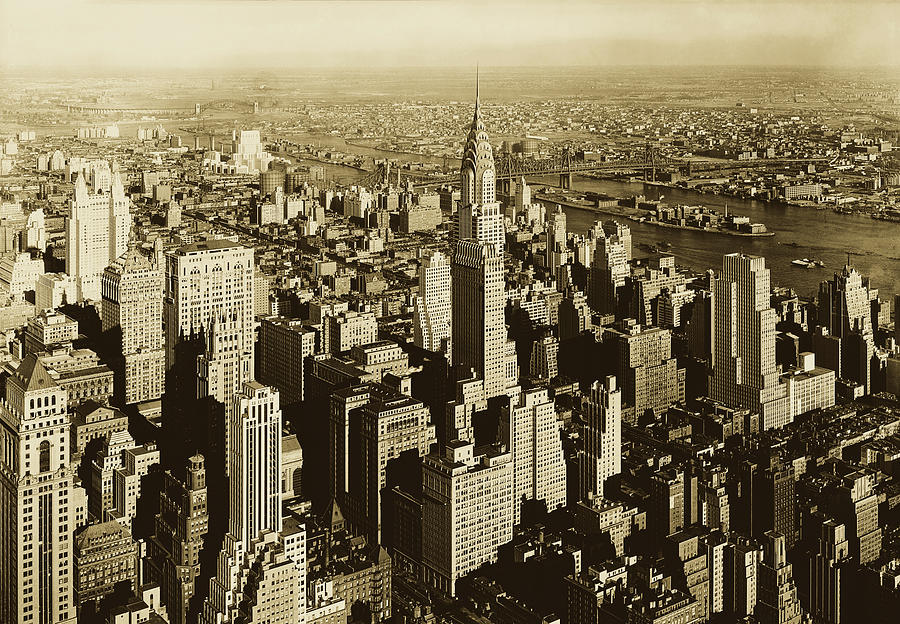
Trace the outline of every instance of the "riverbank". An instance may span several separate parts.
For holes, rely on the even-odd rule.
[[[612,216],[621,217],[648,225],[657,227],[708,234],[718,234],[746,238],[765,238],[775,236],[775,232],[771,231],[752,233],[743,232],[722,228],[700,228],[650,220],[646,219],[644,211],[631,209],[626,206],[610,207],[601,207],[593,205],[585,201],[580,202],[572,199],[563,198],[556,195],[536,192],[533,198],[544,203],[556,204],[570,208]]]
[[[712,190],[701,188],[699,184],[695,186],[684,186],[669,182],[650,181],[632,176],[621,176],[586,172],[581,174],[583,177],[598,181],[608,181],[633,184],[638,183],[648,187],[663,189],[696,193],[701,195],[728,198],[739,201],[752,201],[775,207],[788,207],[820,210],[818,211],[829,210],[836,213],[860,216],[868,215],[877,218],[868,210],[860,210],[849,208],[840,209],[833,204],[829,204],[808,200],[788,200],[782,197],[769,198],[760,196],[749,197],[721,189]]]

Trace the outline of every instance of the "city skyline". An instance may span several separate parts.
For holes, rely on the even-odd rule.
[[[831,62],[817,41],[830,36],[842,61],[893,53],[895,29],[887,4],[870,14],[845,4],[708,2],[636,3],[296,2],[107,0],[72,4],[54,13],[15,11],[10,67],[23,58],[54,61],[54,75],[18,66],[0,92],[0,611],[3,624],[738,624],[893,624],[900,597],[900,79],[887,70],[674,66],[693,58]],[[606,45],[621,58],[663,58],[672,64],[641,68],[596,64]],[[333,60],[334,69],[297,71],[289,65],[312,47]],[[468,69],[392,69],[399,60],[468,65]],[[538,59],[544,67],[504,67],[512,57]],[[65,70],[83,61],[96,63],[93,76]],[[553,64],[594,59],[578,70]],[[267,56],[265,71],[247,68]]]

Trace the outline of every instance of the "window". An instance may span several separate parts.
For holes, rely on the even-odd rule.
[[[45,440],[39,445],[39,471],[42,472],[50,472],[50,445],[49,441]]]

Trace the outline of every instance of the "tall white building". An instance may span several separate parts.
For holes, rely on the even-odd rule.
[[[228,426],[232,449],[226,458],[229,465],[229,529],[219,556],[216,576],[210,580],[210,591],[201,615],[201,621],[209,624],[241,621],[302,622],[305,609],[305,528],[295,523],[285,526],[281,515],[282,469],[282,416],[278,391],[255,381],[243,383],[242,392],[234,396]],[[241,614],[242,609],[250,612],[250,617]]]
[[[839,376],[862,384],[868,394],[871,390],[871,379],[872,359],[875,352],[875,341],[872,320],[872,300],[878,298],[878,291],[869,287],[869,282],[853,266],[845,265],[840,273],[835,273],[833,280],[821,282],[817,302],[819,324],[827,328],[830,334],[840,338],[841,354]]]
[[[477,453],[472,443],[458,440],[446,444],[443,454],[431,453],[423,461],[423,530],[422,553],[425,582],[446,595],[455,596],[457,580],[480,566],[497,560],[498,547],[510,541],[513,534],[513,479],[511,455],[494,447],[480,448]]]
[[[119,172],[115,169],[109,192],[89,193],[83,174],[79,172],[75,187],[74,197],[70,204],[70,210],[66,225],[66,272],[75,279],[78,300],[99,301],[101,296],[101,275],[106,267],[121,256],[127,249],[129,234],[132,221],[130,210],[130,201],[126,196]]]
[[[616,377],[608,376],[603,380],[595,381],[592,385],[590,391],[583,404],[585,421],[584,432],[584,446],[581,462],[580,494],[582,499],[603,498],[605,481],[610,477],[621,473],[621,428],[622,422],[621,391],[616,385]]]
[[[591,308],[602,314],[613,314],[617,312],[619,290],[624,286],[629,273],[626,239],[626,230],[630,241],[630,230],[623,225],[623,231],[610,235],[605,234],[602,228],[594,228],[597,235],[590,270],[590,281],[588,291],[588,297]]]
[[[273,158],[269,153],[265,151],[262,143],[259,130],[241,130],[239,137],[235,130],[232,134],[232,152],[230,162],[237,173],[257,173],[261,171],[266,171]]]
[[[507,381],[505,352],[507,340],[504,309],[506,304],[503,258],[495,244],[472,240],[459,240],[456,245],[451,271],[452,281],[452,361],[472,368],[484,382],[487,399],[504,393]]]
[[[724,256],[722,270],[712,282],[712,359],[713,373],[710,379],[709,393],[712,398],[733,407],[744,407],[759,412],[765,429],[784,426],[792,419],[786,384],[780,383],[775,358],[776,313],[770,302],[770,273],[762,257],[733,253]]]
[[[450,354],[451,320],[451,269],[449,260],[442,252],[437,251],[423,259],[419,269],[419,293],[415,300],[413,321],[414,343],[421,348],[431,351],[443,351]]]
[[[69,418],[66,411],[67,392],[55,383],[34,354],[27,356],[6,383],[6,398],[0,406],[0,537],[0,621],[11,624],[28,624],[75,623],[76,614],[73,598],[74,572],[73,568],[72,533],[75,529],[73,474],[69,466]]]
[[[513,500],[514,524],[519,524],[523,500],[543,500],[549,512],[566,505],[566,469],[560,433],[560,423],[557,419],[554,404],[545,388],[532,388],[511,399],[509,405],[504,408],[500,422],[501,438],[512,456],[513,468]]]
[[[556,210],[551,214],[548,219],[546,246],[546,255],[545,259],[547,268],[551,270],[551,275],[555,276],[557,267],[567,263],[568,257],[568,253],[566,245],[567,239],[567,223],[566,214],[559,205]]]
[[[163,395],[165,380],[165,346],[163,340],[163,270],[133,246],[128,252],[105,269],[101,280],[102,292],[101,317],[104,334],[118,327],[121,332],[121,345],[120,382],[124,385],[122,394],[126,404],[140,403],[157,399]]]
[[[242,392],[234,396],[229,425],[233,449],[226,460],[230,463],[230,533],[247,545],[264,530],[280,531],[282,526],[281,509],[281,436],[282,416],[278,391],[255,381],[244,382]]]
[[[187,245],[167,254],[164,312],[165,316],[167,369],[174,365],[176,345],[183,340],[204,335],[208,349],[200,365],[198,390],[201,397],[212,396],[228,407],[232,395],[240,391],[243,383],[253,379],[254,349],[253,306],[254,263],[253,250],[227,240],[208,240]]]
[[[458,240],[473,239],[497,245],[501,258],[505,247],[505,233],[504,218],[500,205],[496,200],[496,175],[492,149],[481,114],[480,99],[476,86],[476,100],[474,116],[465,144],[460,172],[461,191],[460,198],[460,209],[457,215],[456,233]]]

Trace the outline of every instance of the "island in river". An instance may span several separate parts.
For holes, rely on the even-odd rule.
[[[726,205],[724,215],[718,211],[704,206],[667,205],[658,200],[649,202],[639,195],[629,198],[616,198],[595,193],[561,192],[546,188],[535,191],[533,198],[546,204],[554,204],[613,216],[617,216],[659,227],[695,231],[741,237],[774,237],[774,232],[768,230],[763,223],[751,223],[749,217],[729,213]]]

